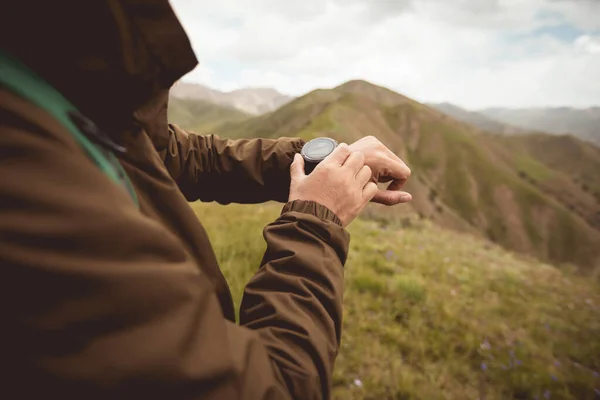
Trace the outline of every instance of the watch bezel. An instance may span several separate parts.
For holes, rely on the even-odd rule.
[[[328,137],[320,137],[311,140],[305,143],[301,150],[301,154],[305,161],[314,163],[318,163],[322,161],[328,156],[335,150],[339,144],[336,140],[333,139]],[[317,141],[321,141],[322,140],[326,140],[333,143],[334,144],[333,149],[331,152],[326,155],[322,157],[317,157],[319,158],[312,157],[306,153],[306,149],[309,147],[310,143]]]

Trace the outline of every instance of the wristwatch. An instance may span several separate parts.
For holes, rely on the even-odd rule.
[[[319,163],[324,160],[327,156],[333,152],[338,145],[338,142],[333,139],[325,137],[322,137],[311,140],[305,144],[301,150],[301,154],[305,162],[305,173],[310,174]]]

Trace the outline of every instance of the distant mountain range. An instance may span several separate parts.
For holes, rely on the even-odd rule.
[[[376,136],[411,165],[413,175],[407,186],[414,199],[410,206],[391,208],[373,205],[368,211],[368,216],[385,222],[398,221],[408,209],[444,227],[483,236],[512,250],[532,255],[557,264],[570,263],[585,271],[600,270],[600,149],[572,136],[539,134],[491,135],[485,130],[515,133],[523,130],[506,127],[490,118],[467,112],[456,118],[387,89],[364,81],[352,81],[332,89],[319,89],[286,103],[272,112],[251,116],[234,109],[201,101],[174,99],[169,111],[170,121],[186,128],[209,126],[209,131],[231,138],[293,136],[308,139],[324,135],[349,143],[369,134]]]
[[[490,108],[474,111],[465,109],[450,103],[427,104],[427,105],[468,124],[490,132],[506,134],[516,134],[529,133],[533,131],[555,134],[571,134],[581,139],[600,145],[600,107],[594,107],[583,109],[565,107],[549,108],[525,108],[521,109],[501,108]],[[294,97],[285,95],[272,88],[245,88],[229,92],[222,92],[203,85],[184,82],[179,82],[171,89],[171,97],[188,100],[199,100],[236,109],[250,115],[261,115],[275,110],[293,100]]]
[[[449,103],[442,103],[429,105],[455,118],[491,132],[510,134],[525,133],[535,131],[561,135],[566,134],[571,134],[581,139],[600,145],[600,107],[595,107],[580,109],[566,107],[550,108],[527,108],[521,109],[499,108],[490,108],[477,111],[469,111]]]
[[[447,103],[427,104],[427,105],[455,118],[460,121],[462,121],[486,131],[505,134],[512,134],[525,133],[526,130],[518,128],[491,118],[479,112],[471,111],[462,108],[453,104],[445,102]]]
[[[212,89],[202,85],[183,82],[178,82],[171,88],[171,96],[180,99],[201,100],[237,109],[251,115],[256,115],[266,113],[276,109],[293,99],[293,97],[282,94],[271,88],[246,88],[228,92],[223,92]]]
[[[490,118],[516,126],[531,130],[535,130],[557,134],[572,134],[582,139],[600,144],[600,107],[595,107],[583,109],[579,109],[566,107],[560,107],[556,108],[541,108],[519,109],[493,108],[485,109],[479,112]]]

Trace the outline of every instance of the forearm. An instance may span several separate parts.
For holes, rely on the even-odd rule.
[[[257,203],[273,200],[283,202],[287,201],[290,181],[289,170],[294,154],[299,152],[304,143],[301,139],[286,138],[274,139],[246,139],[232,140],[222,139],[215,135],[204,136],[186,132],[173,124],[170,128],[169,146],[163,156],[164,163],[181,190],[189,201],[199,200],[208,202],[216,201],[222,204],[235,203]]]
[[[265,228],[264,235],[267,245],[261,268],[246,287],[240,311],[241,325],[258,330],[276,367],[284,376],[289,391],[296,398],[329,398],[333,366],[338,350],[341,332],[343,281],[343,268],[348,252],[349,237],[334,214],[326,208],[313,202],[297,201],[287,204],[282,214],[276,221]]]

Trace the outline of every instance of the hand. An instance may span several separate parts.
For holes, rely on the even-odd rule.
[[[411,174],[411,171],[405,163],[374,136],[367,136],[355,142],[349,146],[351,151],[360,151],[365,157],[365,164],[369,166],[373,173],[373,180],[376,182],[387,182],[392,181],[386,190],[378,190],[372,200],[374,202],[390,206],[411,201],[413,197],[408,193],[400,190],[404,185]]]
[[[352,152],[347,144],[341,144],[315,168],[310,175],[305,175],[304,160],[300,154],[296,154],[290,169],[291,183],[289,200],[304,200],[316,202],[328,208],[340,218],[343,228],[356,218],[377,192],[377,185],[371,181],[372,175],[371,169],[365,165],[365,156],[360,152]]]

